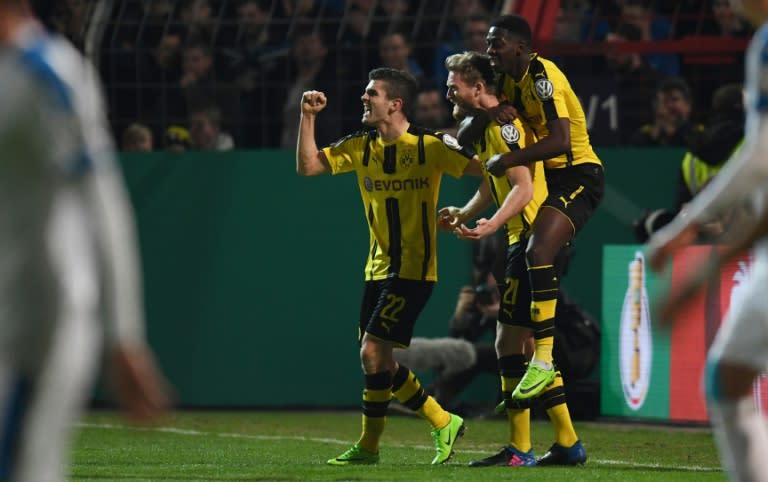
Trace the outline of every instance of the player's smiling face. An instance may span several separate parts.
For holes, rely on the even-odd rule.
[[[388,98],[383,81],[375,80],[371,80],[366,87],[364,94],[360,97],[363,103],[363,110],[362,123],[368,126],[375,126],[383,120],[386,119],[391,112],[391,102]]]
[[[446,83],[447,91],[446,96],[449,101],[465,110],[472,110],[478,108],[477,97],[475,94],[477,90],[474,86],[464,81],[462,73],[449,71]]]
[[[522,49],[521,42],[519,41],[505,29],[497,27],[491,27],[486,38],[487,47],[486,52],[490,57],[491,66],[497,72],[513,74],[519,70],[519,60],[521,57]]]

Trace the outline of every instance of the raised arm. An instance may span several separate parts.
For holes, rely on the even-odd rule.
[[[324,92],[314,91],[307,91],[302,94],[300,124],[297,143],[296,162],[296,170],[299,175],[304,176],[314,176],[330,172],[330,166],[323,152],[317,146],[315,136],[315,126],[317,114],[325,108],[327,104],[327,100]]]

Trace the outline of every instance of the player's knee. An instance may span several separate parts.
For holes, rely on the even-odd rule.
[[[378,373],[384,371],[388,371],[393,372],[395,368],[395,362],[391,355],[391,349],[379,342],[370,338],[364,337],[360,351],[360,357],[362,366],[365,373]],[[391,356],[386,356],[388,352]]]
[[[528,267],[547,265],[553,264],[554,260],[554,253],[552,249],[539,243],[532,243],[527,247],[525,255]]]

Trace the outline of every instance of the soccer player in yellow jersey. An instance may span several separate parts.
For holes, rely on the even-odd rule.
[[[370,245],[365,270],[365,287],[360,316],[360,353],[365,379],[361,438],[349,450],[327,462],[332,465],[369,464],[379,461],[379,440],[384,428],[389,401],[393,396],[430,422],[436,451],[432,464],[441,464],[451,457],[455,440],[464,433],[463,419],[443,409],[432,396],[428,396],[413,373],[393,360],[393,348],[409,346],[416,319],[428,300],[437,279],[436,234],[436,208],[442,173],[459,177],[465,172],[481,175],[479,163],[468,150],[463,149],[452,136],[412,126],[408,119],[415,102],[418,82],[409,74],[393,68],[378,68],[369,72],[369,81],[361,98],[363,105],[362,123],[370,129],[349,135],[322,150],[317,148],[314,131],[318,113],[328,104],[323,92],[308,91],[303,94],[297,150],[297,173],[307,176],[331,173],[355,172],[370,232]]]
[[[502,295],[495,343],[510,432],[509,444],[496,454],[473,462],[469,466],[536,466],[530,438],[530,400],[514,400],[509,396],[525,372],[526,354],[525,345],[530,340],[534,327],[530,315],[531,288],[526,270],[525,249],[536,216],[547,195],[544,168],[541,162],[529,165],[510,167],[501,178],[486,173],[477,192],[463,208],[447,207],[440,210],[441,227],[455,230],[460,237],[476,240],[491,235],[502,227],[506,230],[508,244],[504,280],[498,280]],[[495,76],[488,55],[473,52],[465,52],[447,57],[445,64],[448,71],[447,96],[461,111],[471,113],[496,107],[499,103],[496,90]],[[532,131],[517,119],[503,126],[494,121],[488,122],[483,133],[473,144],[482,164],[494,155],[518,150],[535,141]],[[557,379],[544,390],[538,400],[546,410],[554,425],[558,443],[565,443],[572,446],[577,439],[566,404],[562,378],[558,375]],[[498,208],[489,219],[481,218],[471,230],[464,224],[492,203]],[[582,451],[581,463],[587,459],[580,442],[575,443]]]
[[[525,375],[512,394],[516,400],[535,397],[556,378],[556,372],[552,360],[554,318],[559,287],[554,261],[559,251],[570,242],[587,221],[602,200],[604,185],[602,164],[590,145],[583,110],[567,79],[554,63],[531,52],[531,30],[526,20],[519,16],[502,16],[492,24],[487,36],[487,52],[494,68],[500,75],[501,97],[506,101],[490,115],[501,122],[514,115],[532,129],[538,140],[522,149],[494,156],[486,164],[492,175],[500,176],[510,167],[543,161],[547,178],[548,196],[538,214],[526,254],[533,295],[531,310],[534,323],[535,353]],[[543,464],[566,462],[572,459],[566,453],[568,448],[556,444],[542,459]]]

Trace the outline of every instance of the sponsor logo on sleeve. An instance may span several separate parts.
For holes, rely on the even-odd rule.
[[[515,144],[519,142],[520,137],[520,133],[518,129],[514,125],[510,124],[506,124],[501,127],[501,135],[504,140],[507,144]]]
[[[537,96],[540,100],[545,101],[552,99],[554,92],[554,88],[552,83],[549,79],[545,78],[540,78],[534,83],[535,91]]]

